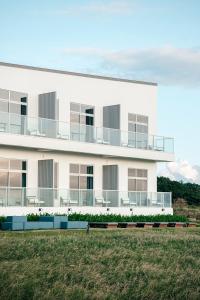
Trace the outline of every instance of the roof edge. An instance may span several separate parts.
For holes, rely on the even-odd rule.
[[[54,73],[62,74],[71,75],[77,76],[90,78],[107,80],[125,82],[139,84],[150,85],[155,86],[159,85],[157,83],[144,81],[134,80],[120,78],[114,77],[104,76],[88,74],[76,72],[53,69],[41,67],[37,67],[25,65],[10,63],[4,62],[0,62],[0,65],[3,66],[16,68],[27,69],[31,70],[47,72]]]

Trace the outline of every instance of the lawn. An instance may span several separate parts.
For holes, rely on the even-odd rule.
[[[51,231],[29,232],[0,232],[0,300],[15,299],[76,299],[114,299],[164,299],[200,299],[200,228],[184,228],[180,229],[171,228],[167,229],[139,229],[103,230],[91,230],[89,234],[84,231]]]

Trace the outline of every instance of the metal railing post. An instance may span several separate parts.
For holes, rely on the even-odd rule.
[[[6,187],[6,199],[7,207],[9,203],[8,202],[8,187]]]
[[[79,199],[78,203],[79,205],[77,206],[82,206],[82,193],[81,192],[83,191],[79,190]]]
[[[21,193],[22,191],[21,196],[22,194],[21,201],[21,206],[24,206],[25,200],[24,202],[25,194],[25,188],[22,188]]]
[[[170,209],[172,206],[172,192],[170,192]]]
[[[8,113],[8,133],[10,133],[10,113]]]
[[[92,201],[93,199],[92,203],[94,208],[95,204],[95,191],[94,189],[92,195],[93,193],[93,198]]]
[[[153,134],[152,138],[153,136],[152,143],[152,148],[154,151],[155,145],[155,143],[154,138],[155,138]]]

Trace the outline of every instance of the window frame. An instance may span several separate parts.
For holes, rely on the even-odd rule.
[[[20,112],[21,110],[21,106],[27,107],[26,108],[25,110],[26,112],[25,116],[26,115],[28,114],[28,94],[23,92],[14,91],[12,90],[0,89],[0,90],[7,91],[8,93],[8,98],[4,98],[6,99],[0,97],[0,101],[4,103],[7,103],[8,105],[8,110],[7,112],[3,111],[0,112],[15,114],[19,115],[17,114],[19,113],[12,113],[11,110],[11,106],[12,104],[16,105],[20,107]],[[12,100],[11,95],[13,93],[17,93],[21,94],[20,93],[24,95],[24,97],[21,97],[21,99],[26,97],[26,102],[22,101],[18,101]]]
[[[1,168],[0,169],[0,173],[6,173],[8,174],[7,183],[7,187],[12,188],[23,188],[22,183],[23,182],[22,178],[23,174],[26,174],[26,178],[27,176],[27,160],[21,159],[10,158],[0,157],[0,159],[4,159],[8,160],[8,168],[5,169]],[[21,174],[21,186],[10,186],[11,178],[13,174]],[[16,169],[11,167],[12,160],[13,161],[21,161],[21,169]],[[25,162],[26,168],[26,169],[23,169],[23,166]],[[4,188],[6,187],[4,186],[3,186]],[[26,179],[27,182],[27,178]],[[2,187],[1,185],[0,187]]]
[[[70,102],[70,124],[79,124],[81,126],[95,126],[95,106],[81,103],[75,102]],[[84,118],[89,117],[93,118],[93,125],[88,125],[81,122],[81,117],[84,116]],[[90,106],[92,110],[93,108],[93,114],[87,113],[82,111],[82,106],[84,106],[88,107],[88,110]],[[71,114],[78,115],[78,122],[72,122],[71,119]],[[75,105],[79,106],[79,110],[73,110],[71,107],[71,105]]]
[[[148,135],[149,131],[149,116],[145,115],[136,114],[132,113],[128,113],[128,131],[132,133]],[[138,127],[140,126],[147,129],[147,132],[138,131]],[[147,120],[147,122],[142,122],[138,120],[140,118],[142,118],[140,117],[148,119]],[[135,130],[136,131],[132,130],[129,130],[129,124],[131,128],[132,126]]]
[[[128,192],[148,192],[148,169],[134,168],[128,168]],[[146,182],[146,190],[139,190],[138,188],[138,184],[142,182]],[[135,187],[136,189],[134,190],[130,189],[129,186],[129,182],[130,180],[134,180],[135,182]],[[144,174],[144,176],[138,176],[138,173],[141,173],[142,170]],[[129,175],[131,171],[134,173],[136,174],[132,176],[130,175]]]
[[[78,164],[70,163],[69,166],[69,189],[72,190],[94,190],[94,165],[90,164]],[[81,188],[81,178],[84,178],[85,176],[87,182],[87,178],[93,178],[92,183],[92,187],[91,189],[85,188]],[[71,188],[71,177],[78,177],[78,188]],[[82,173],[81,170],[81,166],[83,166],[87,168],[90,167],[92,167],[92,174],[86,173]],[[70,166],[74,166],[78,167],[78,171],[76,172],[71,172],[70,168],[72,167]]]

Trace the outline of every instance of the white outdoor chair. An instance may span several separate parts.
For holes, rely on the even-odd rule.
[[[127,197],[122,197],[121,200],[121,202],[124,206],[129,205],[130,205],[130,199]]]
[[[71,199],[67,197],[66,198],[62,197],[60,197],[60,201],[62,206],[65,206],[70,205],[68,206],[73,205],[74,205],[78,204],[78,200],[74,199]]]
[[[69,135],[65,134],[58,133],[57,136],[57,138],[61,139],[65,139],[69,140]]]
[[[30,135],[37,136],[45,137],[46,135],[46,134],[39,132],[41,131],[36,130],[32,130],[31,132],[30,130]]]
[[[26,197],[27,199],[27,201],[29,205],[38,206],[41,204],[44,204],[44,201],[40,200],[34,195],[31,195]]]
[[[107,200],[108,201],[105,200],[103,196],[96,196],[95,198],[96,204],[98,204],[102,206],[102,205],[106,204],[110,204],[111,202]]]

